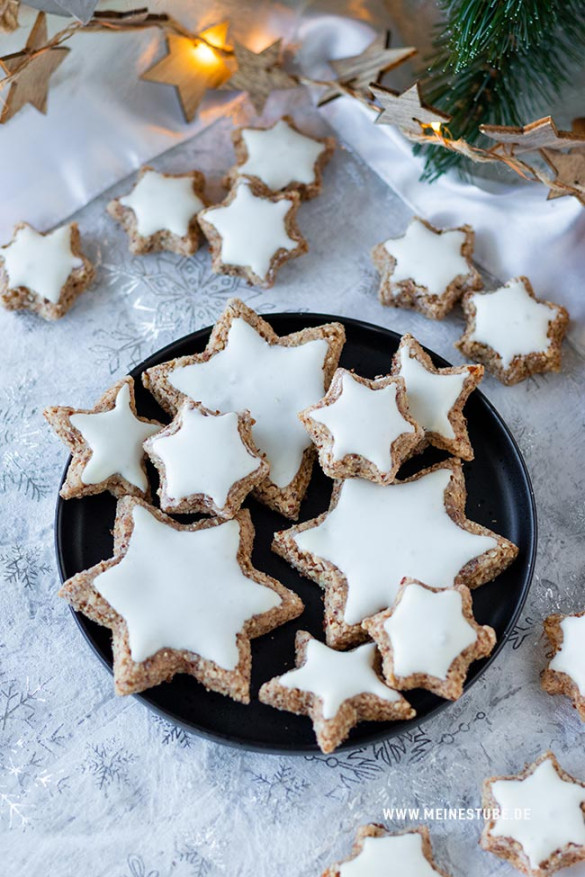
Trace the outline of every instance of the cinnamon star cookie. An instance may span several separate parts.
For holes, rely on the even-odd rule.
[[[291,117],[285,116],[271,126],[263,128],[241,128],[232,133],[236,156],[236,163],[226,176],[226,184],[230,185],[242,176],[275,192],[296,190],[303,199],[313,198],[322,191],[322,170],[332,155],[335,145],[333,137],[318,139],[302,133],[295,125]]]
[[[233,517],[252,488],[265,480],[269,472],[269,465],[254,445],[251,432],[253,421],[248,412],[215,414],[198,407],[194,402],[186,401],[171,424],[146,441],[144,447],[159,473],[160,483],[158,491],[162,511],[174,513],[210,513],[225,518]]]
[[[361,477],[383,484],[391,483],[403,462],[414,454],[423,441],[424,432],[411,416],[403,379],[390,376],[369,380],[344,369],[337,369],[327,392],[323,399],[299,414],[300,419],[317,447],[321,466],[326,474],[333,478]]]
[[[573,705],[577,710],[582,721],[585,721],[585,611],[572,615],[553,614],[544,620],[544,631],[552,647],[551,659],[547,667],[542,673],[541,680],[542,688],[550,694],[563,694],[571,698]]]
[[[298,193],[294,192],[272,195],[263,187],[240,178],[222,203],[201,211],[198,222],[209,242],[212,258],[212,268],[216,273],[240,276],[253,285],[268,288],[273,285],[278,271],[284,263],[306,252],[309,246],[296,225],[296,216],[300,201]]]
[[[547,877],[557,871],[585,860],[585,783],[575,779],[561,768],[554,754],[548,750],[516,776],[495,776],[485,780],[483,792],[483,807],[489,814],[481,838],[481,846],[507,862],[529,877]]]
[[[423,471],[408,479],[384,486],[356,478],[335,483],[329,510],[315,518],[275,534],[272,549],[285,558],[302,574],[319,584],[325,591],[325,628],[328,645],[344,647],[364,640],[366,635],[361,625],[364,619],[393,606],[403,577],[414,578],[436,588],[450,588],[460,583],[474,588],[493,579],[514,560],[519,550],[509,541],[465,517],[466,490],[461,461],[450,459]]]
[[[95,274],[94,267],[81,250],[81,240],[77,223],[70,223],[46,233],[40,233],[26,223],[20,223],[15,227],[12,241],[0,249],[0,301],[7,310],[31,310],[48,321],[62,318],[78,297],[93,281]]]
[[[279,709],[308,716],[312,719],[319,746],[324,753],[332,752],[344,741],[352,728],[361,721],[386,721],[412,718],[416,712],[401,695],[384,684],[376,669],[380,662],[375,645],[369,643],[347,652],[332,649],[312,637],[307,631],[297,631],[295,644],[297,669],[290,671],[263,684],[259,693],[260,700]]]
[[[504,384],[513,385],[536,373],[561,370],[561,346],[569,321],[569,315],[565,308],[554,303],[536,298],[530,281],[525,277],[516,277],[495,291],[483,293],[466,293],[462,302],[467,321],[466,331],[455,345],[466,357],[478,360]]]
[[[137,417],[133,379],[128,376],[119,381],[105,393],[91,410],[78,409],[64,406],[47,408],[44,412],[45,417],[59,437],[70,450],[72,457],[60,494],[63,499],[92,495],[108,490],[115,496],[131,495],[146,496],[149,491],[144,463],[145,457],[143,442],[162,428],[162,423]]]
[[[424,688],[442,697],[454,700],[461,696],[469,665],[474,661],[491,653],[496,641],[495,633],[491,627],[478,625],[474,618],[470,592],[463,584],[445,589],[430,588],[412,579],[405,579],[402,583],[394,607],[365,620],[362,625],[377,644],[382,656],[382,670],[388,685],[399,690]]]
[[[152,167],[146,166],[139,171],[137,182],[129,194],[113,200],[107,206],[108,213],[120,224],[128,234],[130,251],[136,255],[165,250],[186,256],[192,255],[199,248],[200,232],[197,216],[206,206],[204,195],[205,178],[200,172],[194,171],[184,174],[171,175],[157,172]]]
[[[177,673],[189,673],[205,687],[248,704],[251,666],[250,639],[266,633],[303,612],[302,600],[277,581],[252,567],[251,560],[254,532],[249,513],[241,510],[233,520],[211,519],[183,526],[142,501],[128,496],[119,500],[114,531],[114,557],[70,578],[58,592],[68,603],[91,619],[112,630],[115,690],[119,694],[132,694],[170,680]]]
[[[143,374],[143,382],[164,409],[174,414],[186,399],[191,399],[211,411],[223,412],[248,410],[255,421],[252,432],[255,445],[266,457],[271,467],[269,476],[254,489],[254,495],[261,501],[288,517],[296,519],[311,476],[315,452],[309,437],[297,417],[298,412],[318,401],[329,386],[345,340],[344,327],[337,322],[307,329],[280,338],[267,322],[236,298],[232,299],[216,323],[204,352],[176,359],[149,369]]]
[[[473,460],[474,454],[469,438],[463,408],[469,396],[482,379],[484,370],[482,365],[471,365],[456,367],[437,368],[418,342],[411,335],[407,334],[402,337],[398,350],[393,358],[392,373],[404,379],[406,387],[406,396],[411,416],[424,429],[425,439],[420,449],[429,444],[447,451],[465,460]]]
[[[372,259],[381,276],[379,298],[383,305],[414,309],[431,319],[443,319],[465,291],[482,288],[483,283],[471,260],[474,242],[474,232],[468,224],[457,228],[440,230],[418,217],[414,216],[403,237],[390,239],[375,246],[372,251]]]
[[[438,869],[434,861],[428,827],[422,826],[401,832],[391,833],[379,824],[368,824],[358,828],[356,839],[351,856],[345,860],[329,867],[323,872],[322,877],[395,877],[449,877],[444,871]]]

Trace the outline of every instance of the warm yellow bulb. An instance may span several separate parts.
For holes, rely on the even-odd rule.
[[[204,67],[210,67],[217,66],[222,63],[221,60],[215,51],[208,45],[202,42],[197,42],[193,47],[193,55],[195,63],[199,66]]]
[[[205,39],[207,43],[216,48],[221,49],[226,47],[227,23],[220,23],[204,30],[201,34]]]

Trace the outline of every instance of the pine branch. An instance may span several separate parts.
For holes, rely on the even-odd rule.
[[[421,84],[427,102],[453,116],[448,127],[452,138],[462,138],[471,144],[490,145],[479,131],[479,124],[519,125],[532,121],[539,108],[548,105],[551,111],[554,99],[570,80],[575,66],[581,65],[585,48],[585,3],[581,0],[437,0],[446,15],[434,44],[434,51]],[[468,169],[469,163],[459,155],[434,147],[423,147],[427,157],[423,179],[433,180],[450,168]]]

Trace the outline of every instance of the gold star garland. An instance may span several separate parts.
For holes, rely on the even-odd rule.
[[[525,179],[542,183],[549,188],[549,199],[571,194],[585,206],[585,125],[575,123],[573,131],[559,131],[550,115],[522,127],[484,125],[481,131],[496,142],[487,150],[450,136],[447,117],[438,109],[424,104],[418,82],[400,94],[378,84],[382,73],[407,61],[416,52],[413,48],[389,49],[389,34],[379,36],[359,55],[330,62],[338,78],[321,80],[286,73],[280,57],[281,41],[276,41],[257,54],[241,44],[230,46],[226,43],[228,21],[194,34],[169,15],[150,13],[146,7],[125,12],[107,10],[97,11],[88,23],[74,22],[46,41],[46,26],[40,12],[23,51],[0,58],[0,66],[5,75],[0,81],[0,124],[5,122],[29,102],[45,113],[49,78],[69,50],[58,48],[76,33],[103,31],[126,32],[153,27],[160,29],[166,38],[167,54],[140,75],[142,79],[173,85],[177,90],[186,121],[193,119],[202,98],[210,87],[244,91],[257,111],[261,112],[271,90],[302,85],[323,87],[318,104],[344,96],[356,100],[377,111],[376,123],[394,125],[412,142],[441,147],[458,153],[476,163],[502,163]],[[0,0],[0,14],[8,9],[8,27],[12,26],[18,0]],[[215,59],[214,70],[206,69],[202,59],[197,63],[197,49],[208,49]],[[554,175],[520,157],[526,153],[536,153]],[[191,69],[187,72],[185,52],[191,52]],[[366,92],[366,85],[377,102],[371,101]],[[33,84],[42,78],[42,87]]]

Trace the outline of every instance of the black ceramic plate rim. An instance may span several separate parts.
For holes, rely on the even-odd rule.
[[[535,497],[527,467],[519,447],[509,428],[495,407],[480,389],[473,391],[478,395],[509,441],[523,479],[529,506],[527,562],[523,588],[510,619],[490,656],[485,659],[480,671],[465,683],[463,696],[484,674],[500,653],[514,628],[526,601],[534,573],[537,548],[537,517]],[[274,747],[248,740],[244,741],[216,731],[212,732],[194,722],[187,723],[168,709],[161,709],[146,692],[131,695],[143,703],[154,713],[166,721],[170,721],[188,733],[235,748],[275,755],[320,755],[320,750],[316,744],[304,746],[292,744],[288,747],[280,745]],[[296,312],[292,311],[259,315],[270,324],[272,320],[296,320],[305,318],[315,323],[340,322],[344,325],[400,340],[401,336],[395,331],[358,319],[314,312]],[[149,367],[167,358],[178,344],[186,344],[198,341],[212,330],[213,326],[208,326],[175,340],[152,354],[128,373],[136,380]],[[65,501],[58,496],[55,517],[55,547],[60,578],[62,583],[66,580],[62,544],[62,513]],[[103,665],[113,674],[112,664],[101,651],[85,626],[87,618],[69,606],[70,610],[81,633]],[[364,742],[347,741],[336,749],[335,754],[345,750],[359,750],[387,739],[393,735],[386,730],[373,734]],[[455,702],[444,699],[420,718],[419,726],[430,720]],[[430,349],[422,346],[438,367],[452,367],[451,363]],[[71,455],[66,463],[61,480],[63,484],[71,459]],[[417,716],[411,721],[417,725]]]

